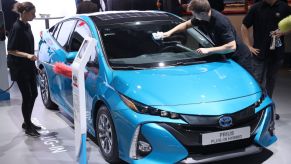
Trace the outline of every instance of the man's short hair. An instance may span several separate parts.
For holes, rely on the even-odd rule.
[[[209,11],[211,8],[209,3],[208,0],[191,0],[188,6],[188,10],[190,11],[194,11],[195,13],[208,12],[209,12]]]

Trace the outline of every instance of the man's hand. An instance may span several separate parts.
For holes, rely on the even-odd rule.
[[[260,50],[255,48],[251,46],[248,47],[252,54],[256,55],[257,56],[260,52]]]
[[[163,32],[162,34],[162,38],[166,38],[171,36],[170,32],[169,31],[167,32]]]
[[[205,54],[209,54],[210,53],[210,49],[208,48],[200,48],[196,50],[197,53],[201,55]]]
[[[275,36],[277,38],[282,36],[286,34],[278,29],[274,31],[272,31],[270,32],[270,36]]]

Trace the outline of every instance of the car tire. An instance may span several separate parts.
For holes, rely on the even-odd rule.
[[[47,76],[45,70],[42,70],[39,74],[39,82],[41,94],[41,96],[44,106],[48,109],[57,109],[57,105],[51,100],[50,95],[49,85]]]
[[[102,105],[99,109],[96,118],[96,124],[95,122],[96,127],[95,132],[96,130],[96,139],[102,154],[105,160],[110,163],[120,163],[121,161],[119,158],[118,147],[117,138],[115,128],[110,114],[109,111],[106,106]]]

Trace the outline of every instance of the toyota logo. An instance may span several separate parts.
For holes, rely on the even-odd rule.
[[[233,122],[232,123],[232,118],[229,116],[222,116],[219,120],[219,125],[224,128],[232,126]]]

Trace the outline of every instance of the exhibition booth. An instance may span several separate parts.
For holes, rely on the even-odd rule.
[[[97,12],[76,14],[83,0],[29,0],[36,6],[35,18],[29,22],[34,40],[34,54],[38,59],[32,60],[29,54],[7,49],[8,39],[5,35],[5,12],[0,11],[0,121],[0,163],[21,163],[26,164],[67,163],[92,164],[115,163],[249,163],[287,164],[291,159],[288,154],[291,150],[290,138],[291,118],[289,94],[291,93],[291,72],[289,67],[291,48],[290,34],[285,37],[285,61],[279,72],[273,96],[268,95],[268,91],[257,81],[252,73],[230,56],[235,51],[215,51],[216,46],[214,38],[215,28],[209,32],[199,14],[185,10],[184,5],[190,1],[179,1],[179,12],[171,6],[167,0],[150,0],[146,2],[139,0],[93,0],[85,3],[98,4]],[[9,75],[14,67],[7,68],[7,54],[17,56],[12,62],[19,64],[23,57],[33,61],[37,72],[37,97],[35,101],[31,118],[31,126],[24,128],[24,106],[20,83]],[[232,35],[241,37],[241,24],[245,16],[254,4],[253,0],[224,0],[224,10],[222,14],[227,17],[237,33]],[[196,18],[201,24],[167,35],[170,30],[190,18]],[[29,127],[36,132],[30,134]],[[20,4],[27,0],[17,0]],[[276,118],[276,114],[280,114],[280,119]],[[23,73],[19,77],[26,77]],[[209,49],[209,53],[203,52]]]

